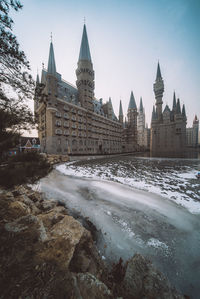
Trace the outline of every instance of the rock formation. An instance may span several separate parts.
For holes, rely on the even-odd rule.
[[[135,255],[127,264],[127,266],[123,266],[121,261],[109,272],[108,268],[102,260],[94,243],[90,232],[86,229],[75,219],[69,215],[69,211],[63,205],[56,201],[43,198],[41,194],[26,186],[20,186],[10,191],[0,190],[0,282],[1,298],[55,298],[88,299],[115,298],[120,297],[125,299],[132,298],[184,298],[172,288],[167,280],[163,275],[153,268],[152,264],[140,255]]]

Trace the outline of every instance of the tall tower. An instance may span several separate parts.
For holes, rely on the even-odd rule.
[[[131,90],[131,94],[129,103],[127,116],[128,118],[128,126],[132,127],[136,127],[137,130],[137,108],[134,96],[132,91]]]
[[[137,149],[137,110],[135,99],[132,90],[129,103],[127,116],[128,118],[128,122],[126,132],[126,138],[127,146],[128,144],[127,150],[131,152]]]
[[[175,92],[174,90],[173,99],[173,104],[172,111],[175,112],[176,111],[176,107],[177,103],[176,102],[176,97]]]
[[[138,115],[138,121],[137,123],[138,127],[138,131],[143,131],[145,128],[145,113],[142,100],[142,96],[140,99],[140,103]]]
[[[197,117],[197,115],[195,115],[195,117],[193,121],[193,146],[197,147],[199,142],[198,143],[199,128],[199,121]]]
[[[162,100],[164,89],[164,83],[161,74],[159,62],[158,61],[157,72],[156,79],[153,87],[154,89],[155,96],[156,100],[156,108],[158,119],[158,121],[162,120],[162,106],[163,102]]]
[[[51,40],[50,46],[49,55],[47,72],[46,76],[44,92],[48,97],[48,105],[53,108],[55,103],[55,101],[58,95],[58,80],[56,74],[56,67],[54,53],[53,44]]]
[[[137,141],[139,146],[143,146],[147,147],[147,129],[145,127],[145,113],[142,100],[142,96],[140,99],[140,103],[138,115],[137,122],[137,132],[138,130]]]
[[[119,121],[122,125],[123,123],[123,113],[121,100],[120,99],[119,113]]]
[[[95,110],[94,109],[93,107],[94,91],[94,75],[93,66],[91,58],[88,40],[86,28],[86,26],[84,23],[82,38],[79,57],[78,63],[78,67],[76,71],[77,80],[76,83],[78,90],[78,94],[79,100],[82,106],[83,107],[91,111]]]

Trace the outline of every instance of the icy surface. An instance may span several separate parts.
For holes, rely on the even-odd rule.
[[[181,159],[177,161],[177,159],[161,159],[137,158],[135,157],[131,159],[122,158],[117,161],[117,164],[114,158],[113,162],[100,160],[87,162],[69,164],[65,164],[57,166],[57,170],[66,175],[73,176],[113,181],[118,182],[131,187],[151,192],[172,200],[186,208],[193,214],[200,214],[200,179],[195,178],[200,165],[199,160],[187,160]]]
[[[200,275],[200,243],[199,182],[194,176],[199,166],[199,161],[152,159],[143,159],[127,157],[105,160],[84,161],[72,164],[59,165],[49,176],[40,180],[40,190],[44,192],[48,198],[53,198],[64,202],[72,211],[90,219],[95,225],[99,233],[97,245],[101,255],[109,262],[116,262],[121,256],[125,261],[137,252],[151,259],[156,267],[166,274],[173,285],[183,293],[189,295],[193,298],[198,298],[200,291],[199,279]]]

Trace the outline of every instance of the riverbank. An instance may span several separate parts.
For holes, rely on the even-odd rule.
[[[175,200],[166,198],[166,194],[157,194],[136,188],[128,185],[129,180],[135,181],[135,186],[140,186],[144,176],[149,180],[148,186],[154,185],[160,187],[160,178],[165,179],[165,190],[180,186],[181,194],[188,184],[194,190],[198,196],[197,182],[189,175],[197,165],[199,161],[182,160],[176,162],[178,166],[174,169],[174,159],[153,159],[134,157],[124,157],[73,162],[57,166],[50,175],[40,180],[39,187],[48,198],[52,197],[66,204],[73,214],[78,214],[90,220],[96,226],[98,238],[97,246],[101,256],[105,257],[107,264],[117,263],[121,256],[125,261],[132,257],[135,253],[139,253],[151,260],[157,269],[166,275],[174,286],[182,293],[187,294],[194,298],[198,298],[200,289],[198,282],[200,271],[198,266],[200,243],[200,233],[199,210],[195,208],[191,196],[186,209],[182,206],[187,200],[183,198],[181,203]],[[124,176],[125,184],[113,180],[113,173],[118,178]],[[176,198],[179,191],[176,189],[174,194]],[[185,183],[181,182],[183,175]]]
[[[170,285],[168,281],[160,272],[155,269],[149,261],[140,255],[136,255],[124,265],[121,260],[117,263],[115,263],[110,271],[99,253],[93,240],[92,235],[95,229],[87,219],[84,221],[87,225],[87,229],[83,227],[79,221],[72,217],[70,212],[63,203],[53,199],[48,200],[40,193],[26,186],[15,187],[12,191],[1,190],[0,197],[0,245],[1,266],[0,271],[0,279],[1,298],[84,298],[116,298],[120,296],[122,298],[183,298]],[[88,229],[91,229],[92,234]]]

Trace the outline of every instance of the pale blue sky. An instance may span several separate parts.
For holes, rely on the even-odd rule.
[[[188,120],[188,126],[191,126],[195,112],[200,119],[200,0],[98,0],[76,0],[72,1],[62,0],[29,0],[21,2],[25,5],[22,11],[13,15],[15,23],[14,29],[19,41],[31,64],[33,75],[36,76],[37,67],[41,73],[42,61],[47,67],[50,37],[52,30],[57,71],[62,74],[63,79],[75,84],[76,77],[75,73],[79,52],[84,19],[85,15],[88,36],[95,75],[95,96],[98,98],[102,97],[105,102],[111,96],[115,112],[118,117],[120,97],[122,101],[124,114],[126,114],[131,91],[132,89],[138,106],[140,96],[142,96],[145,108],[148,125],[150,125],[152,107],[154,103],[153,85],[156,74],[157,63],[159,59],[165,86],[164,104],[172,105],[173,90],[180,97],[181,103],[185,103]]]

